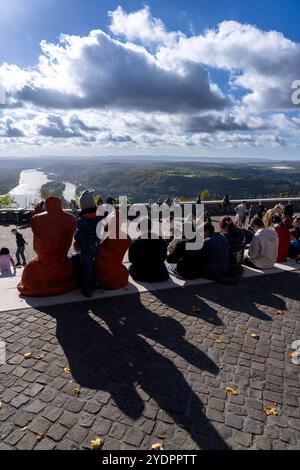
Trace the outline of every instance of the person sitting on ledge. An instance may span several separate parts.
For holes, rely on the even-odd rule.
[[[169,275],[165,263],[167,256],[167,244],[165,240],[161,238],[152,238],[152,225],[151,220],[147,217],[145,217],[140,220],[141,234],[139,238],[133,241],[129,249],[129,261],[131,265],[129,269],[129,273],[135,281],[154,283],[166,281],[169,277]]]
[[[291,239],[290,244],[288,256],[292,259],[296,259],[300,254],[300,240],[298,240],[297,235],[298,235],[296,230],[294,229],[290,231],[290,235]]]
[[[18,286],[18,289],[21,294],[28,297],[42,297],[60,295],[76,289],[76,280],[73,267],[68,257],[68,252],[70,248],[76,228],[76,219],[70,214],[65,213],[62,209],[62,205],[61,200],[55,197],[50,197],[46,200],[45,207],[46,211],[33,217],[32,221],[33,241],[33,247],[37,257],[30,261],[24,270],[21,282]]]
[[[246,247],[252,240],[254,235],[251,231],[237,227],[237,226],[229,216],[226,216],[221,219],[220,225],[221,233],[225,236],[229,243],[230,251],[230,266],[229,275],[242,275],[243,270],[242,265],[244,258],[244,252]]]
[[[175,267],[171,268],[171,272],[177,273],[183,278],[189,280],[200,278],[215,279],[219,276],[226,275],[229,271],[230,265],[229,244],[226,238],[219,233],[216,233],[213,225],[209,223],[204,223],[204,240],[203,247],[199,250],[187,250],[186,247],[187,240],[174,241],[169,247],[168,252],[167,262],[171,264],[177,263]]]
[[[94,262],[100,246],[100,240],[97,235],[97,226],[102,217],[97,217],[96,212],[95,194],[93,190],[85,190],[80,197],[80,204],[81,212],[79,213],[79,217],[77,225],[77,230],[74,237],[76,244],[76,248],[78,248],[80,252],[80,257],[82,273],[82,295],[86,297],[92,297],[92,296],[96,286],[96,282],[94,268]]]
[[[16,272],[16,266],[8,248],[4,247],[0,249],[0,275],[4,276],[6,275],[10,275],[11,273],[11,266],[12,266],[14,270],[14,275]]]
[[[259,217],[255,217],[251,222],[251,226],[255,233],[249,248],[248,257],[246,257],[243,264],[247,266],[252,267],[256,269],[269,269],[273,268],[276,262],[278,254],[278,250],[279,242],[278,236],[275,230],[266,229],[263,222]]]
[[[274,215],[272,219],[272,221],[273,227],[276,232],[278,236],[279,241],[278,252],[277,262],[286,262],[288,257],[289,248],[291,239],[289,230],[288,229],[284,224],[282,220],[278,215]]]
[[[297,236],[296,236],[298,241],[300,241],[300,217],[295,217],[293,221],[293,229],[295,229],[297,234]]]

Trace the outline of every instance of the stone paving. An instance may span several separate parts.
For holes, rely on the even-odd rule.
[[[99,437],[105,440],[103,449],[150,449],[153,443],[162,442],[166,450],[213,449],[300,449],[300,365],[293,365],[289,354],[293,340],[300,340],[300,310],[299,271],[244,280],[238,287],[216,285],[198,286],[61,306],[5,312],[0,314],[0,338],[6,342],[7,364],[0,366],[0,449],[89,449],[91,440]],[[266,407],[273,407],[279,416],[266,416]],[[232,387],[239,394],[230,396],[225,387]]]

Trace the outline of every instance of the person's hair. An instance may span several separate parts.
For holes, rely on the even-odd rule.
[[[11,233],[16,233],[17,232],[17,228],[13,228],[11,231]]]
[[[298,235],[298,233],[296,229],[291,229],[290,232],[291,236],[297,239]]]
[[[10,253],[9,249],[5,247],[3,247],[2,249],[1,247],[0,254],[1,256],[5,255],[9,255]]]
[[[298,216],[297,215],[294,219],[294,222],[300,223],[300,217]]]
[[[272,223],[278,225],[282,225],[283,222],[282,219],[279,215],[275,214],[272,217]]]
[[[214,234],[215,230],[214,226],[211,223],[207,222],[204,225],[204,232],[208,232],[210,237],[211,236]]]
[[[236,236],[239,230],[238,228],[231,218],[232,217],[226,216],[222,218],[220,222],[220,228],[223,230],[227,229],[229,235],[233,237]]]
[[[114,205],[116,201],[115,200],[113,197],[109,196],[106,201],[106,203],[110,205]]]
[[[264,228],[265,227],[264,223],[262,219],[258,217],[254,217],[251,221],[251,227],[257,226],[258,227]]]

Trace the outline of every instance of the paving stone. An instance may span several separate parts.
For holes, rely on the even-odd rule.
[[[241,430],[243,427],[244,418],[240,416],[238,416],[234,414],[228,413],[226,417],[225,424],[228,426],[238,430]]]
[[[42,417],[37,417],[29,424],[28,428],[32,431],[37,434],[43,434],[47,432],[50,427],[52,423],[48,420]]]
[[[64,436],[68,431],[65,427],[61,426],[59,423],[55,423],[47,432],[47,436],[54,440],[56,442],[58,442],[62,440]]]

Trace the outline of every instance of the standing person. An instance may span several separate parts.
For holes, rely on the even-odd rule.
[[[228,195],[225,195],[221,205],[222,205],[222,213],[225,214],[223,215],[228,214],[229,210],[230,200]]]
[[[238,227],[242,227],[245,225],[246,221],[247,213],[247,208],[245,200],[244,202],[240,204],[235,208],[236,216],[236,223]]]
[[[75,199],[72,199],[70,202],[70,207],[72,211],[73,216],[77,219],[79,214],[79,209],[80,209],[78,204]]]
[[[249,209],[249,221],[250,223],[252,219],[257,215],[258,211],[258,206],[254,205],[256,204],[251,204],[250,208]]]
[[[277,260],[278,253],[278,249],[279,241],[278,236],[275,230],[270,230],[266,229],[261,218],[256,217],[251,221],[251,225],[255,233],[251,242],[248,254],[244,261],[244,265],[258,269],[269,269],[273,268]]]
[[[15,263],[10,253],[9,249],[8,249],[4,247],[0,249],[0,274],[4,275],[7,273],[11,273],[11,265],[14,269],[14,273],[16,269],[16,267]]]
[[[96,228],[97,230],[97,225],[101,218],[96,215],[96,208],[94,190],[85,190],[80,197],[80,206],[81,210],[77,225],[77,230],[74,237],[77,245],[80,251],[80,256],[82,268],[83,281],[82,290],[82,295],[86,297],[92,297],[95,286],[95,282],[94,261],[100,246],[100,241],[97,235]]]
[[[22,234],[18,232],[16,228],[11,230],[11,234],[15,235],[16,239],[17,248],[16,255],[17,262],[16,267],[21,267],[23,263],[24,268],[26,265],[25,249],[25,245],[29,245],[28,244],[25,240]],[[21,257],[23,262],[21,265],[21,259],[20,259]]]
[[[258,218],[263,219],[264,216],[266,212],[266,208],[264,206],[263,202],[261,201],[260,200],[257,206],[257,212],[256,214]]]
[[[288,201],[288,204],[285,206],[284,213],[285,216],[290,218],[292,219],[294,215],[294,207],[292,201]]]
[[[272,225],[278,236],[279,240],[278,253],[277,262],[286,262],[288,257],[289,248],[291,239],[289,230],[284,224],[282,220],[278,215],[274,215],[272,219]]]

